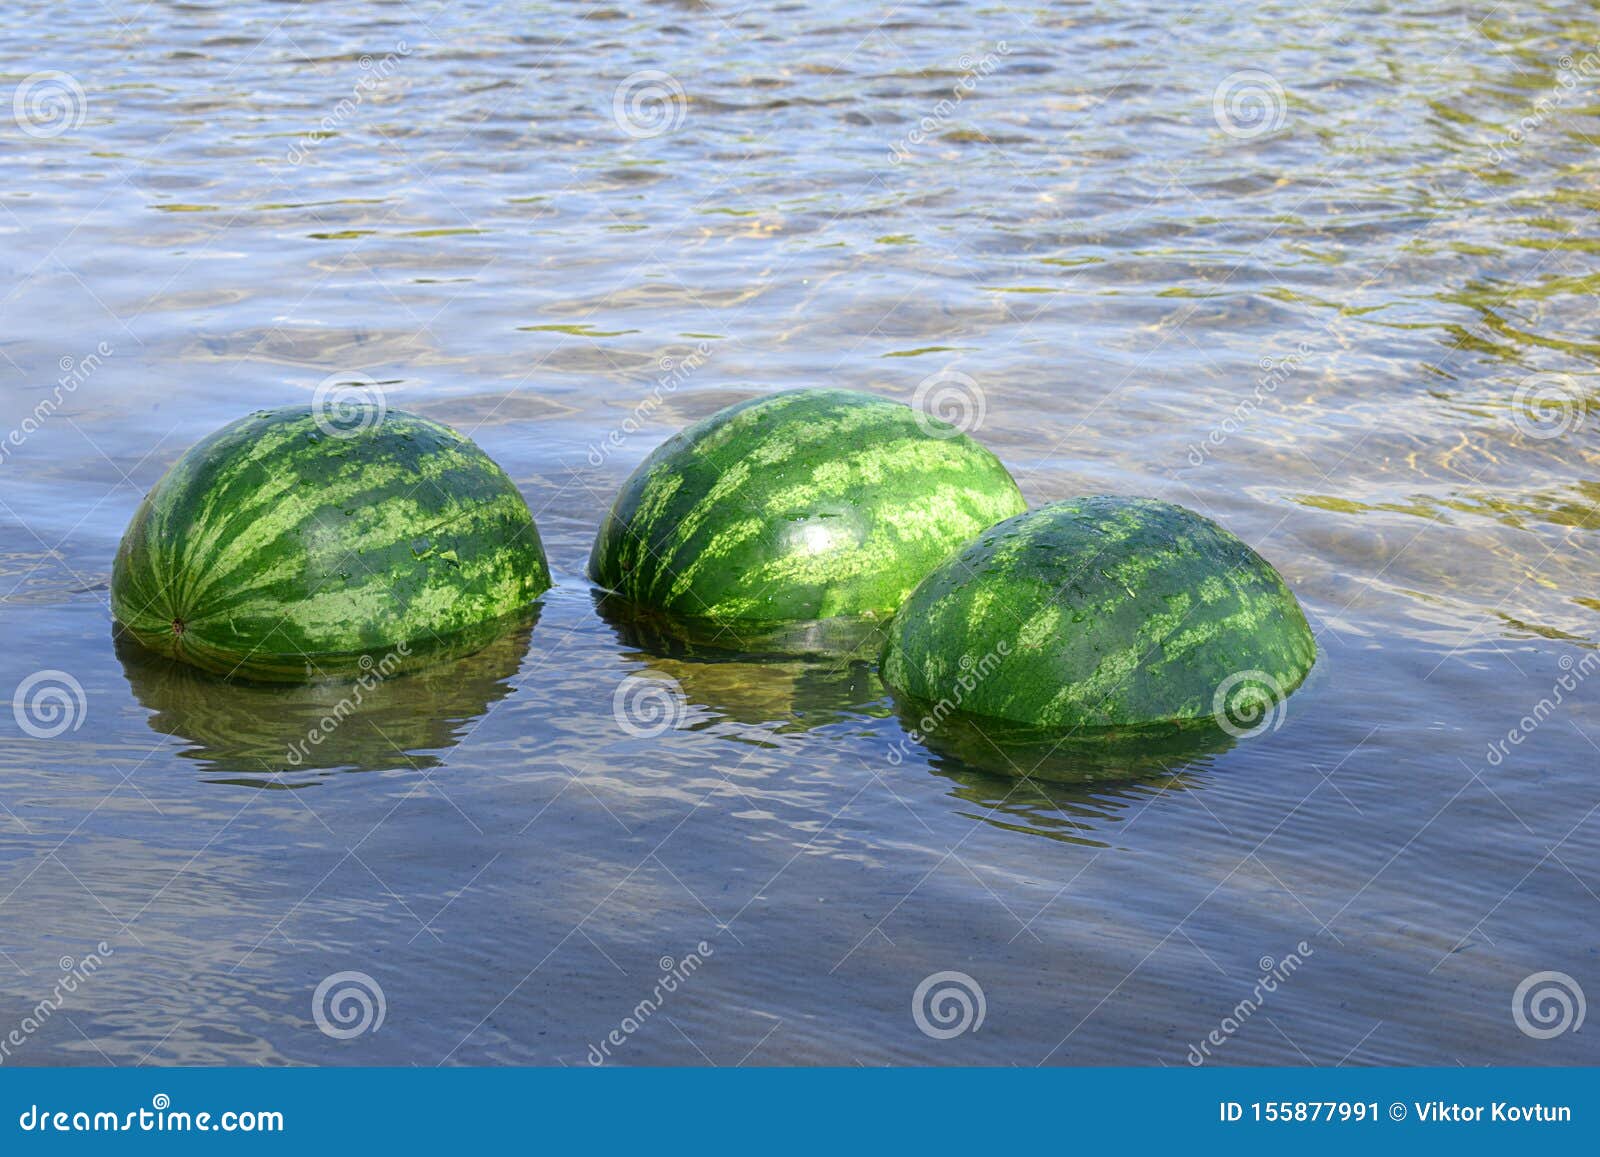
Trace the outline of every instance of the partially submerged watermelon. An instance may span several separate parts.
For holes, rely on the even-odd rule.
[[[349,428],[332,428],[307,406],[257,412],[226,426],[187,451],[147,495],[126,531],[113,567],[111,610],[124,632],[154,651],[216,673],[258,680],[299,682],[381,669],[386,674],[480,646],[526,615],[533,600],[551,585],[542,545],[526,504],[509,477],[472,442],[446,426],[408,413],[371,407]]]
[[[1179,506],[1146,499],[1091,496],[1052,504],[995,526],[925,579],[902,606],[890,628],[880,673],[894,691],[937,709],[920,717],[938,719],[952,713],[1068,732],[1089,732],[1217,723],[1219,691],[1231,716],[1258,715],[1300,684],[1315,662],[1315,642],[1299,606],[1275,570],[1244,543],[1209,520]]]
[[[804,388],[759,398],[724,409],[679,433],[654,451],[627,481],[595,540],[589,566],[592,580],[631,601],[686,618],[740,623],[815,620],[854,615],[887,617],[928,572],[983,529],[1026,508],[1014,481],[996,456],[959,431],[896,402],[862,392]]]

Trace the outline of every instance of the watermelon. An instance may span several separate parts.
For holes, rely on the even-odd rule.
[[[447,426],[407,413],[369,404],[341,429],[307,406],[258,411],[226,426],[185,452],[146,496],[125,533],[113,567],[110,604],[120,628],[144,647],[215,673],[271,682],[298,682],[362,674],[383,656],[387,673],[481,646],[527,615],[533,600],[551,585],[542,545],[526,504],[510,478],[473,443]]]
[[[829,619],[842,616],[888,617],[928,572],[987,526],[1026,509],[1015,482],[996,456],[950,425],[880,396],[840,389],[800,389],[754,399],[724,409],[684,430],[657,448],[629,478],[598,532],[588,565],[591,579],[623,598],[686,619],[738,624],[731,634],[743,634],[746,624]]]
[[[934,721],[951,712],[1064,732],[1116,733],[1175,726],[1221,726],[1239,735],[1239,721],[1263,717],[1305,678],[1316,658],[1315,641],[1297,602],[1275,570],[1244,543],[1214,523],[1182,507],[1147,499],[1098,496],[1055,503],[997,525],[929,575],[904,603],[889,629],[881,666],[882,679],[895,692],[934,707]]]

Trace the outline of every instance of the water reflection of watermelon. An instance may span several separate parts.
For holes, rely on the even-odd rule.
[[[262,786],[299,786],[318,777],[305,774],[335,770],[364,771],[400,768],[432,769],[492,705],[509,695],[530,641],[535,612],[522,624],[472,653],[387,679],[370,670],[363,679],[295,685],[248,684],[224,680],[153,654],[119,633],[115,648],[138,703],[153,712],[148,721],[154,731],[187,741],[180,755],[197,761],[205,772],[222,773],[223,781]]]
[[[807,624],[827,634],[808,636],[801,647],[793,635],[762,636],[765,650],[741,651],[729,645],[731,640],[714,632],[703,634],[683,630],[683,624],[646,612],[615,598],[599,598],[595,606],[635,662],[651,675],[670,677],[681,689],[689,704],[707,709],[729,721],[750,725],[775,724],[783,731],[806,730],[851,718],[885,715],[884,691],[871,664],[882,641],[879,627],[862,623]]]
[[[969,806],[957,806],[957,813],[975,821],[1010,832],[1092,847],[1106,847],[1117,835],[1119,822],[1147,806],[1153,795],[1204,789],[1204,761],[1182,765],[1184,771],[1163,772],[1146,780],[1112,783],[1093,781],[1066,782],[1039,778],[1020,780],[1013,774],[1000,775],[978,770],[957,758],[936,756],[929,770],[949,784],[948,797]]]
[[[900,696],[896,699],[899,717],[908,735],[891,749],[891,763],[914,759],[923,747],[938,755],[937,765],[948,770],[970,770],[984,775],[1015,779],[1021,775],[1040,781],[1072,785],[1165,779],[1229,750],[1236,740],[1219,727],[1199,725],[1137,727],[1070,733],[955,712],[936,715],[933,704]]]

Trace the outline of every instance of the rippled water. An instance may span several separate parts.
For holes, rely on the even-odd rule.
[[[1598,19],[1588,6],[1357,3],[1211,9],[1180,4],[651,6],[427,4],[8,6],[0,20],[0,79],[16,116],[0,123],[0,427],[0,587],[7,630],[0,689],[47,670],[82,686],[58,736],[0,733],[0,1034],[21,1027],[3,1063],[582,1063],[615,1028],[619,1063],[1182,1063],[1213,1029],[1218,1063],[1596,1063],[1595,1032],[1529,1036],[1512,1010],[1519,983],[1546,970],[1600,995],[1600,707],[1596,576],[1600,450],[1594,314]],[[743,660],[677,648],[599,614],[581,569],[597,521],[627,472],[674,429],[733,401],[792,385],[848,385],[907,400],[933,375],[982,390],[980,428],[1034,503],[1095,491],[1156,495],[1214,516],[1280,566],[1316,628],[1322,658],[1278,726],[1155,777],[1085,786],[1005,778],[911,744],[870,664]],[[457,425],[506,467],[534,509],[559,581],[533,627],[450,667],[380,685],[315,756],[289,767],[285,749],[349,690],[230,687],[114,647],[105,591],[113,549],[138,499],[185,446],[249,409],[305,401],[328,379],[381,383],[390,403]],[[383,1024],[345,1040],[318,1031],[312,1008],[320,981],[362,971],[383,991]],[[918,984],[946,970],[968,974],[985,998],[982,1026],[938,1040],[912,1014]],[[675,679],[688,707],[671,731],[641,738],[617,726],[611,697],[630,673]],[[30,1031],[24,1018],[93,952],[100,968]],[[623,1023],[691,953],[702,963],[634,1032]],[[1256,1010],[1227,1019],[1292,953],[1299,965]]]

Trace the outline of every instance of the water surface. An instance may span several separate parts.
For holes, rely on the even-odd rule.
[[[8,6],[0,21],[0,82],[23,111],[0,127],[0,426],[15,432],[0,464],[0,698],[42,670],[69,690],[65,730],[41,739],[7,716],[0,734],[0,1037],[104,941],[101,967],[3,1059],[6,1064],[583,1064],[614,1029],[616,1064],[1181,1064],[1292,953],[1298,968],[1211,1051],[1216,1064],[1563,1064],[1600,1062],[1593,1031],[1537,1039],[1518,1028],[1512,995],[1530,974],[1556,970],[1600,994],[1600,739],[1596,282],[1595,15],[1587,4],[1272,4],[1221,12],[1181,4],[648,6],[418,3]],[[1322,658],[1275,728],[1138,779],[1078,784],[1015,779],[913,743],[869,663],[753,660],[672,648],[599,614],[581,567],[610,495],[658,441],[725,404],[784,387],[842,385],[907,400],[962,387],[976,432],[1012,469],[1031,503],[1102,491],[1163,497],[1215,517],[1275,562],[1305,604]],[[327,381],[376,385],[393,405],[457,425],[507,468],[535,512],[558,580],[534,626],[449,667],[384,683],[309,757],[286,751],[348,690],[229,687],[115,646],[105,591],[116,543],[141,495],[186,446],[250,409],[307,401]],[[912,1015],[917,986],[938,972],[964,972],[985,996],[982,1026],[939,1040]],[[320,981],[365,972],[383,992],[383,1024],[343,1040],[319,1030],[312,1008]],[[612,699],[630,675],[682,695],[667,731],[619,727]],[[634,1031],[620,1027],[692,953],[699,965]]]

